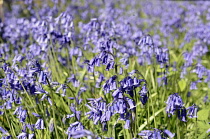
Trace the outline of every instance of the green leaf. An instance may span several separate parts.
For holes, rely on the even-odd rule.
[[[202,131],[207,131],[210,127],[210,126],[207,122],[201,121],[196,122],[198,123],[198,128],[204,130]]]
[[[198,112],[198,120],[207,120],[209,112],[209,110],[204,109]]]
[[[185,91],[184,90],[186,87],[186,81],[184,80],[180,80],[178,83],[181,91]]]
[[[54,97],[54,101],[60,110],[64,110],[65,112],[70,113],[70,110],[68,106],[61,97],[60,95],[55,94]]]

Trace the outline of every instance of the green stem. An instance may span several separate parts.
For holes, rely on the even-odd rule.
[[[179,119],[177,117],[176,120],[176,125],[177,135],[177,139],[180,139],[180,134],[179,125],[178,121],[179,123]]]
[[[7,122],[8,123],[10,128],[12,131],[11,133],[13,138],[16,138],[15,132],[13,127],[12,127],[10,123],[12,122],[8,120],[10,119],[8,119],[6,109],[5,110],[5,115]]]
[[[50,88],[50,96],[52,99],[51,98],[52,102],[52,107],[53,117],[53,121],[56,133],[56,138],[58,139],[58,133],[56,123],[55,110],[54,100],[53,95],[52,88],[48,79],[49,78],[46,78],[48,85]]]

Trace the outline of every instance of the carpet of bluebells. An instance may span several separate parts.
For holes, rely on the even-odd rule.
[[[168,1],[124,0],[73,0],[69,1],[63,0],[4,0],[0,24],[0,139],[64,139],[77,138],[100,139],[167,139],[171,138],[180,139],[205,139],[210,138],[210,31],[210,1]]]

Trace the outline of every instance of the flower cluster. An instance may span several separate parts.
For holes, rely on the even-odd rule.
[[[175,115],[183,122],[191,122],[186,118],[199,118],[197,114],[198,108],[195,104],[199,104],[199,108],[205,108],[209,106],[209,94],[206,85],[210,85],[210,72],[208,63],[210,39],[210,15],[210,2],[183,2],[177,3],[165,1],[157,2],[140,1],[136,0],[128,1],[116,1],[108,0],[96,1],[92,0],[80,1],[51,0],[46,2],[29,0],[4,1],[4,8],[0,7],[0,44],[0,119],[1,123],[0,132],[0,137],[7,139],[14,138],[43,138],[42,133],[49,138],[80,138],[84,137],[97,139],[104,138],[114,138],[119,134],[118,138],[125,138],[128,132],[134,138],[139,135],[143,138],[175,138],[174,129],[166,123],[156,119],[160,117],[166,118],[159,107],[164,107],[164,97],[169,95],[166,104],[166,112],[169,118]],[[156,127],[158,122],[165,124],[167,129],[143,130],[148,128],[144,126],[143,121]],[[141,123],[142,131],[137,131]],[[181,92],[179,93],[169,94],[177,91]],[[186,132],[190,132],[188,126]]]
[[[190,118],[197,118],[197,109],[198,109],[196,105],[194,104],[191,106],[187,108],[184,107],[184,104],[182,98],[177,94],[179,93],[175,93],[171,95],[170,95],[167,100],[166,102],[167,106],[166,107],[166,111],[169,117],[172,117],[170,116],[175,114],[175,112],[176,112],[179,119],[184,122],[187,122],[186,117],[187,115]]]
[[[163,130],[155,129],[154,130],[150,131],[152,130],[145,130],[141,131],[138,135],[142,137],[144,138],[142,139],[157,139],[155,138],[160,139],[166,139],[167,137],[172,138],[175,136],[175,133],[172,133],[168,130],[167,129],[162,131]]]

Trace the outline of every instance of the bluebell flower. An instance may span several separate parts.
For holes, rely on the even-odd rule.
[[[208,102],[209,100],[208,95],[206,95],[203,99],[204,103]]]
[[[69,118],[75,116],[76,116],[77,119],[80,120],[81,112],[82,111],[77,111],[75,105],[73,104],[71,104],[70,109],[73,113],[72,115],[68,115],[70,116],[66,118]],[[89,105],[89,107],[90,107],[90,106]]]
[[[186,53],[183,53],[184,58],[186,62],[185,62],[184,66],[188,67],[192,65],[193,63],[194,58],[195,60],[195,55],[193,53],[189,52],[184,52]]]
[[[36,135],[33,133],[28,135],[28,139],[34,139],[32,138]]]
[[[19,119],[21,123],[25,122],[27,115],[27,110],[22,109],[22,106],[19,107],[18,106],[13,114],[18,116],[16,117],[19,118]]]
[[[193,94],[190,92],[189,92],[187,93],[187,97],[189,97]]]
[[[208,133],[210,132],[210,128],[205,132]]]
[[[5,107],[6,105],[6,109],[11,109],[12,107],[12,101],[6,101],[4,104]]]
[[[194,103],[193,105],[187,108],[187,114],[189,118],[197,118],[197,109],[198,109],[196,105]]]
[[[26,124],[26,126],[29,130],[34,131],[35,128],[35,124]]]
[[[182,107],[182,108],[177,110],[177,114],[179,119],[184,122],[187,122],[186,118],[187,114],[187,112],[185,108],[186,107]]]
[[[94,71],[94,67],[92,66],[88,66],[88,72],[89,72],[93,73]]]
[[[167,104],[166,109],[166,113],[167,111],[169,118],[171,114],[174,115],[174,113],[176,110],[180,110],[183,106],[184,102],[183,104],[182,98],[177,94],[179,93],[175,93],[171,95],[170,95],[167,100],[166,103]]]
[[[107,92],[108,94],[110,90],[114,90],[117,89],[117,85],[116,82],[117,76],[115,75],[113,76],[108,80],[106,82],[103,86],[103,88],[105,95]]]
[[[130,127],[130,123],[131,121],[130,120],[126,120],[126,122],[124,126],[125,129],[129,129]]]
[[[23,132],[21,133],[16,137],[19,139],[34,139],[32,138],[36,135],[34,133],[30,134],[26,133],[27,132]]]
[[[144,84],[139,92],[140,96],[141,96],[140,101],[141,101],[143,105],[145,105],[148,99],[148,90],[146,84]]]
[[[128,56],[126,54],[124,57],[123,55],[123,59],[122,57],[119,62],[121,62],[123,65],[128,66],[129,64]]]
[[[156,59],[159,64],[160,64],[160,68],[163,68],[164,66],[165,63],[166,65],[169,61],[169,57],[168,50],[167,48],[162,48],[156,47],[155,49],[156,55]]]
[[[155,129],[153,130],[145,130],[141,131],[138,135],[142,137],[144,138],[142,139],[163,139],[168,138],[166,137],[172,138],[176,135],[172,133],[168,130],[167,129],[163,131],[158,129],[153,128]]]
[[[197,67],[191,71],[195,73],[196,73],[199,79],[200,78],[204,78],[202,77],[206,74],[207,70],[201,63],[199,63],[195,66]]]
[[[197,85],[197,82],[191,82],[190,86],[190,90],[194,90],[198,89],[196,85]]]
[[[125,96],[123,96],[123,93],[119,88],[115,90],[112,95],[115,99],[121,99]]]
[[[74,132],[84,130],[84,125],[83,127],[82,123],[81,123],[77,121],[71,124],[70,125],[67,130],[66,133],[67,135],[68,133],[68,139],[69,139],[73,136],[72,135]]]
[[[96,109],[92,107],[87,104],[84,105],[87,107],[93,112],[97,113],[97,110]]]
[[[150,46],[153,45],[153,41],[151,36],[149,35],[147,35],[143,37],[139,40],[138,45],[146,45]]]
[[[140,94],[141,98],[140,99],[141,103],[144,105],[147,103],[148,99],[148,98],[147,94]]]
[[[54,125],[53,118],[51,118],[49,124],[48,129],[49,127],[50,132],[53,132],[54,130]]]
[[[98,124],[99,121],[102,125],[102,128],[105,132],[107,129],[107,121],[109,121],[111,117],[114,113],[113,108],[112,110],[112,106],[108,106],[105,101],[101,98],[97,98],[99,99],[89,99],[90,101],[91,106],[90,106],[86,104],[86,106],[92,111],[90,111],[86,113],[85,114],[85,115],[89,115],[89,117],[88,118],[93,120],[94,124]]]
[[[21,133],[16,137],[19,139],[27,139],[27,133],[23,132]]]
[[[104,53],[106,54],[102,57],[102,64],[106,65],[107,63],[108,65],[108,59],[109,61],[108,57],[109,58],[108,54]]]
[[[158,84],[159,86],[163,85],[164,86],[168,84],[168,79],[166,75],[165,75],[162,77],[158,78]]]
[[[143,131],[141,131],[140,133],[138,133],[139,136],[143,137],[143,139],[153,139],[153,136],[154,138],[161,139],[159,135],[157,136],[156,134],[154,134],[154,131],[150,131],[150,130],[143,130]],[[156,132],[155,132],[156,133]],[[153,135],[154,134],[154,135]]]
[[[101,117],[100,121],[101,119],[101,122],[104,122],[109,121],[113,113],[109,110],[105,110],[102,114]]]
[[[103,74],[101,72],[96,82],[96,86],[94,87],[99,88],[100,88],[101,84],[101,82],[105,80],[105,78]]]
[[[38,79],[39,83],[47,84],[46,80],[47,76],[43,71],[41,71],[39,77],[39,81]]]
[[[69,76],[67,83],[68,82],[72,82],[73,86],[75,87],[79,87],[80,84],[79,79],[78,81],[73,73],[70,78]]]
[[[0,126],[0,130],[2,133],[4,135],[8,133],[5,129]]]
[[[168,130],[166,128],[163,132],[166,134],[168,134],[166,135],[170,138],[173,138],[175,135],[175,133],[172,133]]]
[[[5,107],[0,105],[0,114],[1,115],[5,114],[4,113],[4,111],[1,111],[1,110],[5,109],[3,108]]]
[[[25,57],[19,54],[20,55],[16,55],[13,60],[14,64],[16,61],[21,62],[22,62]]]
[[[118,101],[116,101],[116,106],[117,106],[117,109],[114,110],[118,113],[123,114],[126,112],[126,108],[127,108],[126,103],[123,99],[118,99]],[[115,108],[116,108],[116,107]]]
[[[72,133],[71,134],[72,139],[73,138],[78,138],[86,137],[90,138],[88,137],[94,138],[94,134],[91,132],[87,130],[83,129],[84,130],[78,130]]]
[[[36,117],[41,117],[39,114],[35,113],[32,112],[32,114]]]
[[[38,119],[36,123],[35,124],[35,128],[38,129],[46,129],[44,127],[44,123],[43,119]]]
[[[130,109],[134,109],[136,106],[135,107],[135,102],[131,99],[130,98],[126,98],[128,105],[129,103]]]
[[[109,70],[114,68],[115,61],[114,63],[114,61],[110,61],[107,65],[106,70],[108,70],[109,72]]]
[[[10,135],[8,136],[3,136],[2,139],[12,139],[12,136]]]
[[[70,116],[69,114],[65,117],[67,118],[71,118],[75,116],[75,114],[71,114]]]
[[[123,73],[123,68],[121,66],[119,69],[119,74],[122,75]]]

